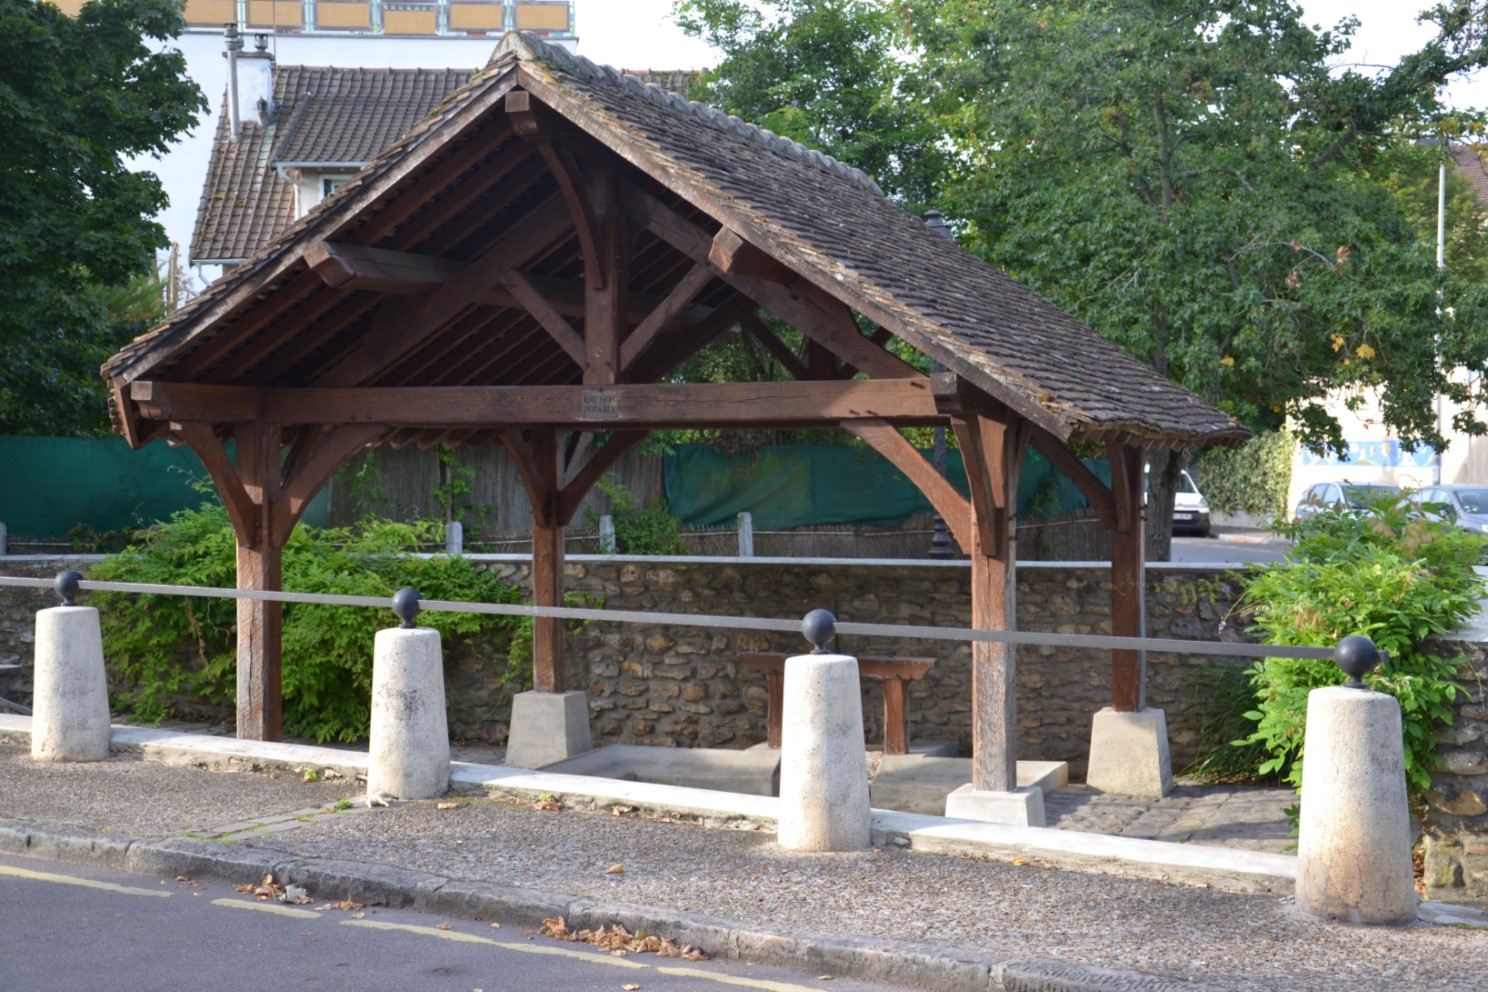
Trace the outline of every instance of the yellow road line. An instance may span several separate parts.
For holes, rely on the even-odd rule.
[[[723,984],[740,986],[765,990],[769,992],[820,992],[819,989],[787,983],[738,977],[710,972],[699,969],[684,967],[670,967],[656,966],[657,973],[677,976],[704,979]]]
[[[269,902],[247,901],[239,899],[222,898],[212,900],[211,905],[227,908],[253,910],[294,918],[309,919],[320,919],[321,913],[292,907]]]
[[[40,872],[0,865],[0,875],[7,875],[34,880],[91,888],[122,894],[155,897],[169,897],[173,892],[154,889],[137,888],[69,876]]]
[[[646,969],[648,965],[621,958],[611,957],[556,947],[510,943],[450,930],[442,930],[436,927],[363,920],[343,920],[340,925],[360,927],[389,931],[403,931],[455,942],[486,945],[514,952],[572,958],[595,964],[606,964],[629,969]]]

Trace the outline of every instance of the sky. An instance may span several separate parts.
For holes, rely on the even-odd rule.
[[[630,69],[705,69],[713,60],[709,47],[686,36],[671,23],[672,0],[577,0],[575,14],[579,53],[592,61]],[[182,246],[183,258],[188,247],[205,173],[216,114],[222,101],[226,76],[220,35],[185,35],[177,43],[187,57],[190,71],[213,105],[212,114],[160,161],[139,163],[161,175],[173,202],[159,217],[169,238]],[[275,40],[280,64],[475,68],[485,62],[494,46],[490,40],[447,40],[369,39],[357,42],[345,39],[279,37]],[[1330,28],[1352,13],[1361,20],[1352,50],[1338,62],[1365,73],[1387,68],[1431,39],[1431,28],[1415,23],[1415,14],[1431,0],[1304,0],[1301,5],[1310,24]],[[1487,71],[1474,80],[1455,83],[1447,92],[1448,102],[1455,107],[1488,106],[1488,75]]]

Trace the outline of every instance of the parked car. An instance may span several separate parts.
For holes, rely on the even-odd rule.
[[[1183,533],[1204,537],[1209,536],[1211,530],[1210,511],[1208,503],[1187,471],[1181,470],[1175,492],[1173,519],[1173,534]]]
[[[1385,496],[1401,496],[1403,492],[1400,486],[1384,483],[1356,483],[1345,481],[1315,483],[1304,491],[1294,512],[1294,521],[1301,522],[1330,510],[1366,511],[1370,501]]]
[[[1430,516],[1440,518],[1477,533],[1488,533],[1488,487],[1468,484],[1448,484],[1425,487],[1409,494],[1408,499]]]

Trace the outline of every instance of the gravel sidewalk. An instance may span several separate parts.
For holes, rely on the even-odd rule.
[[[1189,988],[1335,992],[1341,981],[1370,990],[1483,990],[1488,967],[1488,930],[1429,925],[1364,929],[1304,920],[1281,897],[1237,895],[1117,877],[1051,870],[1021,859],[933,856],[889,848],[850,854],[803,854],[781,850],[769,831],[709,828],[638,812],[538,810],[528,801],[459,798],[442,811],[434,801],[334,812],[335,801],[360,793],[355,781],[304,783],[291,771],[226,773],[145,760],[138,754],[118,753],[102,764],[34,764],[22,738],[0,736],[0,829],[8,824],[55,825],[152,840],[238,828],[235,845],[210,845],[242,858],[282,855],[347,862],[523,888],[550,900],[575,898],[672,910],[675,916],[719,919],[828,944],[846,941],[902,949],[907,940],[929,958],[985,957],[1040,959],[1146,973],[1149,979],[1086,973],[1017,987],[1046,989]]]

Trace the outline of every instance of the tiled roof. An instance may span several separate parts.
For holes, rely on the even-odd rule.
[[[226,112],[220,115],[189,254],[192,264],[242,261],[269,243],[295,219],[294,187],[277,173],[279,165],[317,163],[347,167],[365,164],[406,132],[470,78],[474,70],[379,69],[278,66],[274,71],[275,107],[265,122],[249,111],[242,116],[240,141],[232,142]]]
[[[1063,439],[1113,438],[1172,445],[1236,443],[1249,431],[1030,290],[943,238],[891,201],[860,171],[789,140],[522,34],[505,37],[492,62],[446,103],[345,184],[332,199],[290,227],[254,259],[110,360],[105,369],[117,388],[148,375],[177,382],[176,362],[211,371],[209,382],[290,386],[314,383],[367,328],[367,297],[328,289],[304,274],[303,256],[324,239],[346,239],[362,229],[391,232],[360,243],[395,251],[428,251],[376,219],[380,209],[402,218],[426,208],[440,218],[444,257],[468,261],[502,231],[523,230],[524,214],[444,213],[437,202],[457,186],[430,187],[416,178],[462,142],[491,156],[532,156],[532,145],[510,139],[503,94],[522,88],[575,131],[617,156],[634,183],[664,191],[706,231],[725,226],[805,280],[880,324],[980,389]],[[497,303],[450,321],[405,374],[426,385],[562,384],[579,374],[541,329]],[[243,347],[240,328],[257,327],[256,307],[279,313],[288,305],[304,310],[308,337],[295,337],[299,323],[276,322],[261,347]],[[655,271],[677,273],[635,290],[664,295],[689,264],[653,239],[640,243]],[[508,201],[494,169],[479,167],[453,180],[497,209]],[[567,253],[542,264],[555,276],[581,265],[575,237],[553,244]],[[544,180],[523,209],[546,210],[557,188]],[[427,364],[460,347],[476,350],[469,364]],[[521,336],[524,359],[515,363],[504,336]],[[281,360],[272,341],[293,339]],[[433,441],[413,430],[404,440]]]
[[[1454,172],[1463,177],[1471,184],[1475,194],[1480,202],[1488,203],[1488,162],[1485,162],[1485,150],[1480,146],[1467,146],[1463,145],[1452,148]]]
[[[644,143],[649,153],[640,163],[655,178],[697,203],[698,193],[715,205],[714,217],[880,323],[890,312],[898,314],[908,342],[1027,415],[1038,406],[1070,428],[1126,430],[1156,438],[1239,438],[1248,434],[1245,428],[1022,285],[941,237],[887,198],[861,172],[779,136],[528,37],[518,35],[501,46],[519,60],[539,62],[548,69],[559,111],[597,136],[618,143]]]

